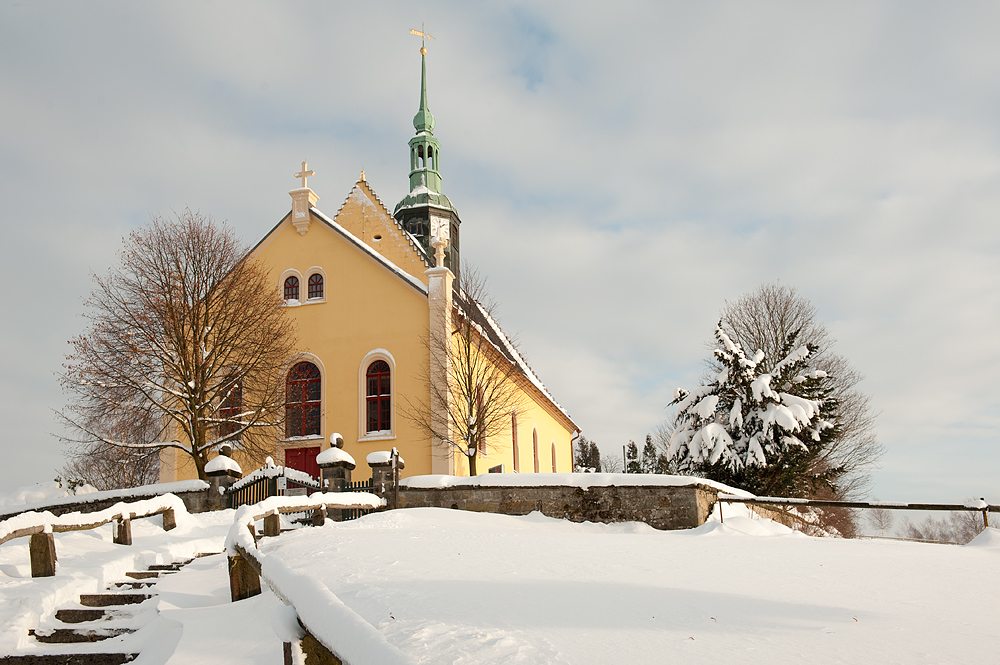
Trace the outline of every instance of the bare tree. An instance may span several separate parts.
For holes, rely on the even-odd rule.
[[[473,266],[463,264],[453,292],[452,331],[449,339],[430,338],[430,363],[438,363],[438,367],[429,367],[425,380],[432,396],[431,403],[447,404],[447,418],[435,418],[426,405],[409,402],[403,413],[421,429],[450,449],[460,453],[467,458],[470,476],[477,475],[477,460],[486,452],[490,441],[498,439],[510,430],[513,414],[522,410],[528,401],[524,388],[527,380],[518,364],[519,354],[513,341],[501,331],[495,319],[496,303],[488,294],[486,281]],[[444,384],[430,380],[431,376],[448,376]]]
[[[879,536],[884,536],[886,531],[890,530],[894,522],[894,518],[891,510],[884,507],[878,507],[865,510],[865,517],[871,526],[879,531]],[[875,501],[879,501],[876,497]]]
[[[88,446],[75,447],[68,452],[69,460],[60,471],[60,475],[65,478],[85,482],[99,490],[108,490],[135,487],[156,483],[158,479],[159,467],[159,450],[147,448],[126,448],[99,443]]]
[[[934,516],[927,516],[924,520],[914,523],[907,519],[903,520],[902,531],[903,535],[908,538],[949,543],[965,544],[971,541],[986,528],[982,512],[978,511],[952,511],[937,520]]]
[[[833,440],[814,461],[814,472],[821,473],[828,469],[840,469],[835,497],[841,499],[861,498],[868,489],[870,477],[884,451],[876,439],[875,416],[871,409],[870,398],[857,388],[864,377],[843,357],[830,351],[835,341],[823,324],[818,321],[816,307],[794,288],[775,282],[763,285],[732,302],[726,302],[721,313],[722,326],[731,339],[751,355],[759,350],[764,352],[763,370],[770,371],[775,363],[781,360],[781,351],[790,333],[798,332],[798,343],[817,346],[818,352],[809,358],[808,368],[825,372],[831,392],[830,398],[836,403],[835,422],[837,429]]]
[[[88,332],[71,340],[72,348],[60,380],[71,401],[59,414],[72,433],[62,438],[81,452],[95,445],[140,452],[176,448],[189,455],[202,479],[209,451],[227,441],[258,461],[274,450],[274,429],[283,419],[285,363],[295,348],[294,324],[286,314],[278,288],[259,261],[252,260],[229,229],[187,209],[170,221],[157,217],[148,226],[130,234],[120,254],[121,265],[102,277],[94,276],[95,288],[85,303]]]

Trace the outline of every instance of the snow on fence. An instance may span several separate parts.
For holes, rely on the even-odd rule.
[[[415,661],[386,640],[382,633],[347,606],[326,587],[307,575],[295,571],[274,555],[266,555],[257,548],[255,522],[264,520],[264,536],[277,536],[280,532],[279,515],[312,510],[322,517],[313,524],[321,524],[326,511],[330,509],[373,509],[385,506],[385,500],[370,493],[339,492],[335,493],[317,493],[307,497],[271,497],[257,504],[239,507],[226,541],[232,598],[234,602],[260,593],[260,578],[264,580],[277,597],[294,610],[299,624],[328,651],[343,662],[353,665],[413,665]],[[303,634],[295,634],[294,621],[285,621],[292,626],[283,639],[301,638]]]
[[[53,533],[93,529],[113,521],[117,522],[114,538],[116,544],[132,545],[131,520],[163,514],[163,529],[168,530],[175,528],[177,511],[187,512],[184,502],[174,494],[166,494],[151,499],[134,502],[120,502],[109,508],[100,511],[87,513],[77,512],[57,516],[49,512],[25,512],[0,522],[0,544],[19,537],[30,536],[29,551],[32,577],[54,576],[56,571],[56,554]]]
[[[718,499],[720,503],[740,503],[753,506],[790,506],[835,507],[857,509],[888,509],[934,511],[952,511],[981,512],[983,517],[985,526],[989,527],[988,512],[1000,512],[1000,505],[990,505],[983,499],[969,502],[965,504],[942,504],[880,501],[860,502],[795,498],[740,496],[720,492]]]

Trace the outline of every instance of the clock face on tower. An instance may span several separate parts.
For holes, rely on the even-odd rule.
[[[449,232],[450,226],[448,218],[431,215],[431,237],[437,237],[447,241],[449,238]]]

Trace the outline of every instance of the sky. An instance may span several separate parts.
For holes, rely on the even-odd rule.
[[[155,216],[189,208],[227,222],[250,246],[287,213],[300,162],[308,159],[320,210],[335,214],[362,170],[389,209],[406,194],[411,123],[419,99],[419,41],[408,29],[427,26],[429,106],[442,147],[443,190],[462,214],[463,255],[488,276],[501,321],[552,393],[607,455],[643,437],[669,416],[673,389],[698,385],[720,308],[763,283],[781,281],[811,301],[870,396],[884,453],[871,494],[885,500],[959,502],[972,495],[1000,503],[1000,345],[1000,51],[1000,6],[994,3],[862,2],[494,2],[488,3],[0,2],[0,198],[4,241],[0,242],[0,488],[50,480],[64,461],[53,411],[65,403],[56,380],[72,337],[84,331],[83,300],[92,287],[91,275],[113,267],[123,237]]]

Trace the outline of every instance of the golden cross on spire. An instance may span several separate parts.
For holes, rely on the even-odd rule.
[[[421,30],[410,29],[410,33],[422,37],[422,45],[420,51],[422,55],[426,55],[425,39],[436,39],[424,31],[424,25],[422,22],[421,26]]]
[[[302,168],[301,172],[294,174],[294,177],[301,178],[302,182],[302,187],[303,189],[307,188],[307,177],[314,176],[315,172],[312,170],[307,170],[307,162],[303,160],[302,164]]]

